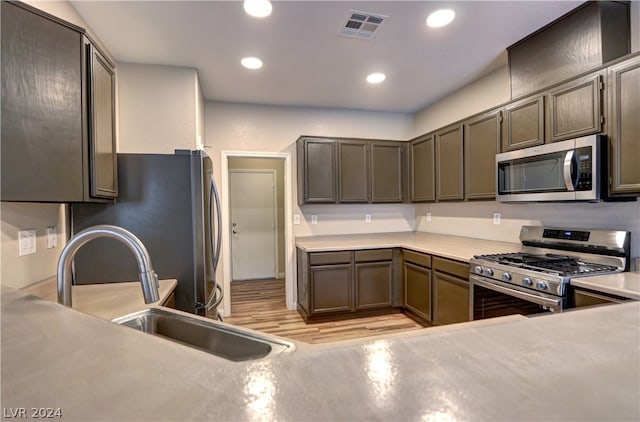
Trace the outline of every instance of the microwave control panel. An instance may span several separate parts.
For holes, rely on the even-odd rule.
[[[588,191],[592,189],[592,176],[593,172],[592,165],[592,147],[583,147],[575,150],[578,166],[577,172],[578,176],[576,186],[576,191]]]

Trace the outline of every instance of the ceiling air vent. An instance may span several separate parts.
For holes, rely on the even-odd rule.
[[[347,16],[343,24],[339,30],[338,35],[354,38],[367,39],[372,39],[381,25],[389,18],[389,16],[374,14],[366,12],[351,10]]]

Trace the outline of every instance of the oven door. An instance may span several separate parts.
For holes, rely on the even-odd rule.
[[[476,320],[518,314],[527,316],[537,314],[556,312],[562,312],[565,306],[563,298],[558,297],[539,292],[526,291],[526,289],[471,274],[469,277],[470,283],[469,314],[470,320]]]

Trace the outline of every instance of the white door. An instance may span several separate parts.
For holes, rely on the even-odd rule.
[[[232,273],[232,280],[247,280],[254,279],[275,278],[276,272],[276,229],[275,170],[229,170],[230,182],[230,198]]]

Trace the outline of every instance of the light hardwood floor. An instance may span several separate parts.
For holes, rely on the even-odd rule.
[[[319,322],[307,324],[297,311],[287,310],[285,304],[285,289],[284,280],[272,280],[235,281],[231,283],[231,291],[232,315],[223,320],[228,323],[303,342],[312,343],[324,343],[370,336],[382,334],[424,329],[423,325],[402,313],[349,319],[325,322]]]

